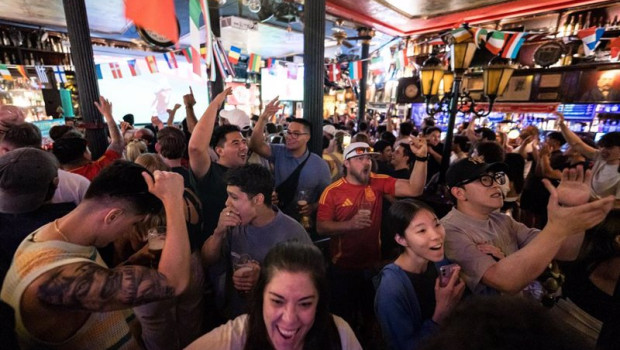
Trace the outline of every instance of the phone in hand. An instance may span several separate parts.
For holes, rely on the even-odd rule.
[[[457,264],[448,264],[450,265],[445,265],[440,267],[439,273],[440,283],[440,287],[446,287],[449,282],[453,274],[458,266]]]

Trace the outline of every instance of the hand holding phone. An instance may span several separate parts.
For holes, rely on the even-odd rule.
[[[440,287],[446,287],[455,271],[458,267],[458,265],[456,264],[448,264],[450,265],[445,265],[440,267],[439,275],[440,281]]]

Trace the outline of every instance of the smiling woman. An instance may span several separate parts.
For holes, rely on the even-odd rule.
[[[253,301],[249,314],[242,315],[206,334],[190,345],[187,349],[265,349],[288,350],[315,349],[344,349],[357,350],[361,347],[349,325],[340,317],[330,314],[328,308],[328,294],[324,260],[320,251],[312,245],[295,242],[285,242],[274,247],[266,256],[259,280],[254,290]]]

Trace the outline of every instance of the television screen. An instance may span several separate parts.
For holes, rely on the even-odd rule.
[[[283,101],[303,101],[304,96],[304,68],[292,63],[287,63],[287,65],[283,65],[278,62],[270,68],[263,68],[261,71],[261,78],[262,100],[267,101],[271,100],[277,96]]]

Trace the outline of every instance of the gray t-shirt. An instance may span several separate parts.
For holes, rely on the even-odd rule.
[[[488,220],[478,220],[467,215],[454,208],[441,220],[446,232],[445,245],[445,254],[447,259],[460,265],[462,270],[462,275],[470,290],[475,294],[497,294],[498,291],[481,283],[482,278],[487,269],[497,262],[493,257],[477,250],[477,244],[487,243],[499,248],[507,256],[517,251],[529,243],[539,231],[538,229],[530,228],[514,220],[509,216],[498,212],[490,213]]]
[[[606,162],[601,156],[601,152],[598,150],[592,170],[592,181],[591,185],[592,195],[593,198],[600,198],[612,195],[617,199],[620,199],[620,174],[618,171],[620,165],[612,165],[606,164]]]

